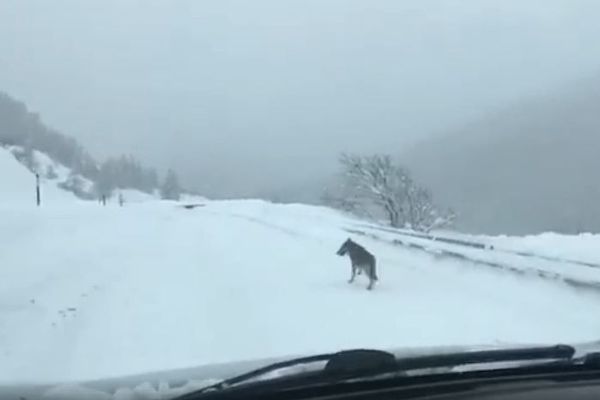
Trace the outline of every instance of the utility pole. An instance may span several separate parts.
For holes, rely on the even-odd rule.
[[[36,203],[38,207],[41,206],[41,197],[40,184],[40,180],[39,173],[36,173]]]

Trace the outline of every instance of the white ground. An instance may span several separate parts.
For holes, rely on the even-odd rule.
[[[600,264],[600,235],[589,233],[582,233],[578,235],[568,235],[551,232],[521,237],[501,235],[499,236],[479,236],[460,234],[453,232],[440,231],[435,233],[444,236],[449,236],[467,240],[473,240],[493,246],[497,249],[501,250],[516,251],[526,253],[534,253],[543,256],[588,263]]]
[[[380,282],[372,293],[365,290],[366,282],[359,277],[354,285],[348,285],[349,262],[334,253],[348,235],[343,229],[357,223],[329,209],[299,205],[276,205],[260,201],[205,201],[206,205],[189,211],[172,202],[149,201],[118,207],[80,201],[50,185],[44,186],[44,207],[34,207],[31,174],[0,148],[0,380],[4,382],[82,380],[228,361],[319,352],[358,347],[392,348],[421,345],[581,342],[600,338],[600,295],[590,291],[578,291],[566,285],[448,261],[367,238],[355,237],[378,257]]]

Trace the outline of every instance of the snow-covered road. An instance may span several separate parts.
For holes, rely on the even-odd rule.
[[[237,360],[328,351],[353,347],[393,347],[437,345],[584,341],[598,339],[600,296],[543,280],[472,267],[362,237],[355,238],[378,257],[380,282],[372,293],[365,290],[366,282],[359,279],[349,286],[349,261],[334,254],[347,235],[345,227],[357,222],[328,209],[298,205],[278,205],[251,200],[207,202],[205,207],[187,210],[169,202],[147,202],[120,208],[81,202],[39,209],[17,206],[3,208],[0,261],[0,378],[4,381],[27,380],[79,380]]]

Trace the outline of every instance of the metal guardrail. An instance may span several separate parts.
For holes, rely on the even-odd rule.
[[[365,224],[360,226],[371,229],[383,231],[401,236],[405,236],[445,243],[464,246],[484,250],[494,251],[521,256],[524,257],[536,258],[547,261],[564,263],[600,269],[600,264],[589,262],[558,257],[554,257],[528,252],[516,251],[508,249],[499,249],[491,245],[479,242],[433,235],[411,231],[375,226]]]
[[[447,257],[456,259],[478,265],[482,265],[496,269],[524,276],[531,275],[544,279],[560,282],[579,289],[588,289],[596,291],[600,291],[600,282],[592,281],[585,281],[565,276],[555,272],[529,268],[519,268],[511,265],[485,260],[476,259],[455,251],[444,249],[437,249],[434,253],[426,246],[405,240],[399,239],[386,240],[374,234],[359,230],[351,229],[344,229],[349,233],[355,234],[396,245],[425,252],[435,257]]]

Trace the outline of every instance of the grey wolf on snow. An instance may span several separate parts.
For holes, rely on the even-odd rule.
[[[351,277],[348,283],[353,283],[356,275],[360,275],[363,271],[369,279],[369,284],[367,287],[368,290],[372,290],[374,284],[378,279],[376,272],[376,258],[364,248],[355,242],[348,238],[342,245],[336,254],[342,256],[348,254],[351,261]]]

